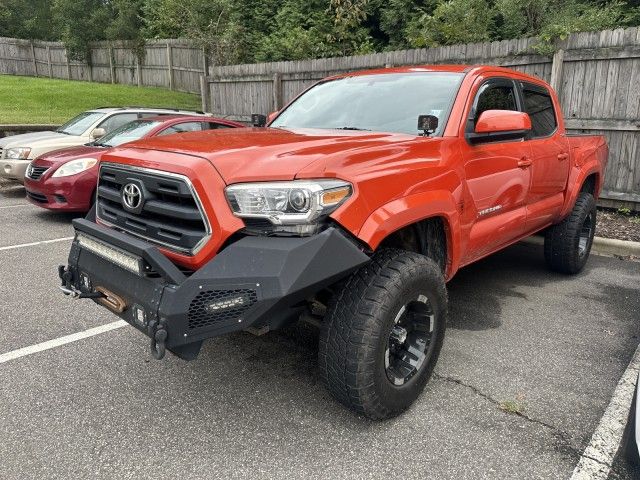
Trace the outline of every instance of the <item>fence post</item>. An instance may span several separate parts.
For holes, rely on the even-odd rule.
[[[203,112],[211,112],[210,98],[209,81],[209,77],[205,75],[201,75],[200,78],[201,107]]]
[[[279,111],[282,107],[283,100],[282,83],[282,75],[279,73],[274,73],[273,78],[273,107],[274,111]]]
[[[561,91],[561,86],[563,71],[563,66],[565,49],[560,49],[554,53],[552,63],[552,67],[550,83],[551,86],[555,91],[559,98]]]
[[[209,73],[209,61],[205,47],[203,47],[202,50],[203,58],[202,56],[203,64],[203,75],[208,77]]]
[[[135,58],[137,75],[137,86],[139,87],[143,84],[142,77],[142,70],[140,60],[138,54],[135,54]]]
[[[38,77],[37,65],[35,51],[34,45],[32,41],[30,42],[32,58],[34,71],[34,76]]]
[[[53,78],[52,69],[51,59],[50,46],[48,45],[46,46],[47,56],[48,68],[49,74],[49,78]]]
[[[114,84],[116,83],[115,71],[114,60],[113,49],[111,45],[108,47],[108,51],[109,63],[110,71],[111,83]]]
[[[65,47],[65,55],[67,74],[67,79],[70,80],[71,80],[71,69],[70,64],[69,53],[67,49]]]
[[[169,89],[173,91],[173,75],[172,54],[172,49],[171,44],[167,43],[167,61],[168,71]]]

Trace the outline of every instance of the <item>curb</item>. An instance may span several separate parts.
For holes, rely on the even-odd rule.
[[[604,256],[616,256],[623,257],[636,256],[640,257],[640,242],[626,241],[601,237],[594,237],[591,253]],[[532,236],[521,241],[524,243],[541,246],[545,243],[543,237],[537,236]]]

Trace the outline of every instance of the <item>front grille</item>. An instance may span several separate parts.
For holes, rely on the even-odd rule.
[[[121,231],[140,237],[150,242],[182,253],[193,254],[204,244],[211,232],[196,193],[186,177],[153,170],[107,164],[103,164],[100,169],[97,197],[97,217],[101,222]],[[131,183],[137,186],[142,198],[137,209],[125,208],[123,188]]]
[[[27,196],[31,199],[37,202],[42,203],[47,203],[47,201],[48,201],[46,196],[38,193],[27,191],[26,192]]]
[[[212,290],[200,292],[191,303],[188,312],[188,327],[190,330],[216,326],[222,326],[228,322],[232,321],[237,322],[247,310],[257,302],[257,295],[255,290],[247,289],[236,289],[234,290]]]
[[[37,166],[29,165],[26,172],[26,176],[31,179],[34,180],[39,180],[42,176],[49,168],[50,167],[41,167]]]

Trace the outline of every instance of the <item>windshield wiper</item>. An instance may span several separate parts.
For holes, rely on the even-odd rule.
[[[372,131],[369,129],[356,127],[350,126],[346,126],[342,127],[338,127],[334,129],[343,130],[364,131]]]

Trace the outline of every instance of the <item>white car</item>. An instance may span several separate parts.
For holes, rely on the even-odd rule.
[[[110,131],[134,120],[152,116],[166,115],[194,115],[193,111],[157,108],[121,107],[107,107],[87,111],[80,114],[54,131],[37,132],[7,137],[0,140],[0,178],[23,182],[26,169],[31,161],[41,155],[62,148],[82,145],[94,141]],[[195,112],[204,116],[203,112]]]

